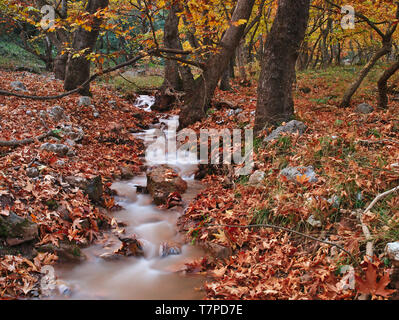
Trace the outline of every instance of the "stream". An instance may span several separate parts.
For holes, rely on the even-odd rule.
[[[115,182],[111,187],[119,193],[115,200],[124,210],[109,213],[119,222],[123,222],[125,231],[124,236],[136,235],[143,245],[144,257],[129,257],[121,256],[117,261],[107,261],[100,257],[101,254],[112,252],[120,247],[121,243],[113,233],[107,231],[102,242],[81,250],[88,258],[80,264],[61,264],[55,267],[59,285],[55,299],[142,299],[167,300],[202,299],[205,295],[198,290],[204,280],[203,276],[186,275],[177,271],[182,269],[186,263],[203,256],[203,252],[198,248],[190,244],[184,244],[182,235],[178,233],[176,223],[179,216],[183,214],[184,208],[176,207],[166,210],[159,209],[152,202],[152,198],[146,194],[137,193],[137,186],[146,186],[146,177],[145,172],[129,181]],[[202,189],[201,183],[193,179],[197,165],[187,161],[187,153],[177,153],[177,156],[171,156],[163,151],[168,140],[175,137],[171,135],[173,126],[177,127],[178,121],[178,116],[171,116],[164,119],[150,129],[135,134],[138,138],[143,139],[146,149],[146,155],[145,164],[149,166],[163,164],[167,164],[177,170],[182,178],[188,183],[188,189],[182,196],[184,203],[188,204]],[[162,257],[161,247],[165,242],[182,244],[181,253],[176,255],[169,255]],[[140,96],[135,105],[149,112],[154,101],[153,97],[147,96]]]

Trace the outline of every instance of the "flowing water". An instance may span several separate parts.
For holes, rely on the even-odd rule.
[[[160,248],[163,242],[182,243],[182,235],[177,232],[176,225],[177,220],[184,210],[178,207],[167,210],[162,210],[153,205],[150,195],[137,193],[137,186],[146,186],[146,177],[144,173],[127,182],[115,182],[112,187],[118,192],[117,203],[125,209],[110,214],[114,216],[116,220],[124,223],[125,232],[123,236],[136,235],[143,245],[144,257],[122,257],[115,261],[105,261],[100,255],[118,249],[121,243],[113,233],[107,233],[103,242],[82,250],[87,257],[85,262],[73,266],[64,264],[56,267],[56,275],[66,284],[61,291],[68,287],[70,292],[69,297],[59,295],[55,298],[88,299],[202,299],[204,294],[195,289],[201,286],[203,277],[184,275],[177,271],[182,269],[185,263],[201,257],[204,253],[199,249],[189,244],[183,244],[181,254],[162,257],[160,253]],[[187,192],[183,195],[183,201],[187,203],[194,198],[201,189],[201,184],[193,179],[197,165],[187,161],[187,153],[179,153],[175,156],[164,152],[167,141],[176,138],[171,134],[178,123],[178,117],[171,117],[163,120],[152,128],[135,135],[143,140],[147,147],[146,160],[148,166],[165,163],[176,169],[188,184]],[[154,99],[148,96],[140,96],[136,105],[150,112]]]

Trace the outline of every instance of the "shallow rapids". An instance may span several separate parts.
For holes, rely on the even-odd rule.
[[[123,257],[115,261],[107,261],[101,258],[101,254],[112,252],[120,246],[121,242],[112,233],[106,234],[101,244],[95,244],[81,251],[88,257],[85,262],[75,265],[61,265],[56,268],[57,277],[67,284],[70,289],[70,296],[58,295],[56,298],[85,299],[200,299],[205,295],[196,289],[201,286],[203,278],[198,276],[188,276],[176,271],[183,269],[184,264],[202,256],[204,252],[189,244],[183,245],[181,254],[162,257],[160,249],[164,242],[182,243],[182,236],[176,231],[176,223],[178,218],[184,210],[178,207],[167,210],[162,210],[153,205],[150,196],[136,192],[137,186],[146,186],[146,177],[144,171],[142,176],[138,176],[127,182],[115,182],[112,187],[118,194],[115,201],[125,209],[110,214],[119,222],[123,222],[126,236],[136,235],[143,245],[144,257]],[[178,125],[178,117],[171,117],[163,120],[152,128],[135,135],[144,140],[147,147],[146,160],[148,166],[165,163],[178,170],[183,179],[187,181],[188,187],[186,193],[182,195],[185,203],[193,199],[201,189],[201,184],[193,179],[197,165],[187,162],[187,153],[171,157],[160,150],[165,150],[165,144],[172,138],[167,129]],[[149,111],[154,100],[148,96],[140,96],[137,102],[137,106]]]

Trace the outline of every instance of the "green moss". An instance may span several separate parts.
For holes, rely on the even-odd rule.
[[[72,250],[72,252],[73,256],[78,257],[82,256],[81,255],[81,251],[79,247],[78,246],[74,246]]]

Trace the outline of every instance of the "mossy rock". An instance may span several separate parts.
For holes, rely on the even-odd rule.
[[[56,254],[59,257],[58,262],[64,263],[71,262],[80,262],[86,260],[86,257],[81,250],[79,246],[74,243],[67,241],[60,241],[59,245],[58,247],[51,243],[42,245],[37,248],[37,252],[47,252]]]
[[[20,217],[14,213],[10,212],[9,216],[0,216],[0,238],[4,238],[9,246],[12,246],[36,239],[38,236],[38,227],[35,223],[28,219]]]

